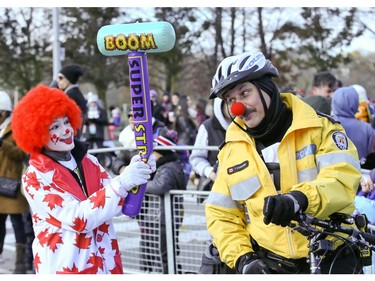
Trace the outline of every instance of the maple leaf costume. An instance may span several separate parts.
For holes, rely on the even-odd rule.
[[[119,274],[123,273],[121,258],[115,231],[111,218],[120,214],[124,199],[110,187],[111,177],[98,162],[95,157],[87,153],[87,145],[74,139],[74,148],[71,153],[77,163],[78,173],[67,168],[59,162],[45,154],[43,148],[49,137],[48,133],[49,127],[56,118],[63,116],[67,116],[75,134],[80,127],[81,123],[80,110],[73,100],[60,90],[49,88],[45,86],[37,86],[28,93],[15,107],[12,127],[17,144],[25,151],[30,153],[29,165],[22,178],[22,189],[31,207],[35,237],[33,245],[34,264],[36,273],[43,274],[77,273],[98,274]]]

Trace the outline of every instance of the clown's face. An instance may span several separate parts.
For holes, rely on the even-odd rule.
[[[74,144],[73,139],[74,135],[74,131],[70,123],[68,118],[66,117],[56,118],[50,126],[49,129],[49,140],[45,147],[47,150],[63,152],[70,151],[74,148]]]

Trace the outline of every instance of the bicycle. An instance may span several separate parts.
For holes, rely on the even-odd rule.
[[[327,255],[336,253],[330,266],[329,274],[331,273],[333,266],[336,261],[338,256],[342,253],[343,247],[339,250],[334,248],[334,244],[332,240],[326,239],[328,235],[341,240],[348,246],[354,256],[361,255],[361,263],[357,267],[361,269],[372,264],[372,253],[375,249],[375,235],[366,232],[368,222],[366,216],[363,214],[353,217],[342,213],[336,213],[330,216],[328,220],[321,220],[315,217],[302,213],[297,213],[294,219],[295,223],[290,223],[289,227],[307,237],[309,241],[308,245],[309,251],[306,262],[311,274],[321,274],[321,262]],[[202,256],[202,265],[199,273],[208,274],[232,274],[236,271],[228,271],[228,267],[220,259],[217,249],[211,244]],[[286,259],[266,250],[266,253],[261,257],[272,270],[273,273],[288,273],[288,271],[282,269],[283,267],[291,269],[295,268],[295,264]],[[342,237],[336,233],[341,233],[349,235],[348,237]],[[341,224],[351,225],[355,224],[355,227],[349,227]],[[294,273],[300,272],[296,269]],[[356,266],[352,273],[355,273]],[[293,273],[290,269],[289,274]]]
[[[330,216],[328,220],[321,220],[315,217],[302,213],[298,213],[295,218],[297,224],[293,223],[289,225],[294,230],[299,232],[308,238],[309,242],[309,254],[308,259],[310,266],[310,274],[320,274],[320,263],[323,257],[334,251],[333,241],[326,239],[327,235],[337,238],[344,242],[351,250],[353,255],[357,255],[355,251],[358,251],[361,257],[362,263],[361,267],[372,265],[372,253],[375,249],[375,236],[367,232],[367,226],[368,222],[366,217],[363,213],[352,218],[352,216],[340,213],[336,213]],[[337,255],[333,260],[330,269],[331,272],[334,263],[339,253]],[[350,235],[346,238],[337,234],[340,233]],[[342,224],[351,225],[355,225],[355,227],[349,227]]]

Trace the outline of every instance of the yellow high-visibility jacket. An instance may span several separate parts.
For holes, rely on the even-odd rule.
[[[213,237],[213,243],[218,249],[221,258],[229,267],[234,268],[236,260],[242,255],[253,251],[250,242],[250,236],[254,238],[260,246],[286,258],[297,259],[306,257],[308,253],[308,239],[297,231],[292,233],[290,227],[283,227],[272,224],[267,225],[263,223],[263,206],[265,197],[278,194],[271,176],[267,169],[265,164],[257,152],[254,139],[232,122],[226,134],[226,143],[221,149],[218,155],[219,165],[218,175],[206,203],[206,216],[208,230]],[[319,115],[309,106],[297,97],[291,94],[281,94],[282,100],[293,113],[293,122],[281,141],[278,150],[278,156],[280,163],[280,177],[281,195],[296,190],[303,192],[308,200],[308,206],[305,213],[321,219],[326,219],[333,213],[338,212],[352,214],[355,208],[353,203],[361,176],[357,151],[354,145],[346,136],[344,129],[339,123]],[[236,122],[244,126],[240,119],[236,117]],[[249,224],[247,221],[245,209],[247,209]]]

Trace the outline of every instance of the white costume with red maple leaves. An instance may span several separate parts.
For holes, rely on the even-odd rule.
[[[34,264],[36,273],[43,274],[78,273],[98,274],[117,273],[123,273],[121,259],[113,224],[111,220],[112,217],[121,214],[121,207],[124,201],[110,187],[110,176],[99,164],[96,158],[87,153],[81,163],[89,197],[86,197],[83,191],[71,172],[66,168],[50,158],[42,154],[32,154],[30,158],[30,164],[23,177],[23,190],[32,210],[35,235],[33,244]]]

